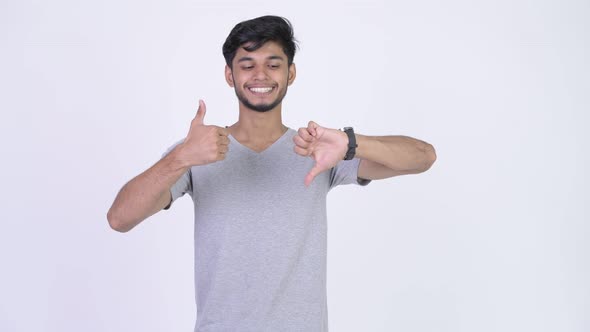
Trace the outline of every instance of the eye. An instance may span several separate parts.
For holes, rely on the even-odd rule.
[[[242,69],[245,70],[249,70],[253,68],[255,66],[251,65],[246,65],[248,66],[242,66]]]
[[[272,69],[277,69],[281,66],[278,64],[271,64],[268,66]]]

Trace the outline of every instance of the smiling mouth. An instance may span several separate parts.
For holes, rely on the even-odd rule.
[[[274,87],[249,87],[248,90],[255,94],[260,95],[264,95],[269,94],[273,89],[274,91]]]

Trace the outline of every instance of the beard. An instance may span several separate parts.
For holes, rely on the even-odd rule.
[[[278,95],[276,100],[270,103],[256,104],[251,103],[244,94],[237,89],[237,87],[234,87],[235,92],[238,99],[243,105],[252,110],[258,112],[267,112],[273,109],[281,103],[287,92],[287,86],[282,90],[278,90]]]

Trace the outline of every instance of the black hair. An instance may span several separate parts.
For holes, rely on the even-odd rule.
[[[231,31],[223,45],[222,51],[227,65],[232,69],[232,62],[238,49],[242,47],[249,52],[255,51],[268,41],[273,41],[279,43],[282,47],[284,52],[287,56],[289,65],[292,65],[297,45],[297,41],[294,37],[292,25],[287,19],[282,17],[269,15],[256,18],[238,23]],[[243,44],[250,43],[247,47]]]

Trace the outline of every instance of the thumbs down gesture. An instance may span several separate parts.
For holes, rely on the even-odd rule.
[[[310,185],[315,177],[319,174],[334,167],[338,162],[344,159],[348,148],[348,136],[341,130],[325,128],[312,121],[311,120],[306,128],[299,128],[298,133],[293,139],[295,145],[294,150],[298,155],[311,157],[315,162],[314,166],[305,177],[304,182],[306,186]]]

